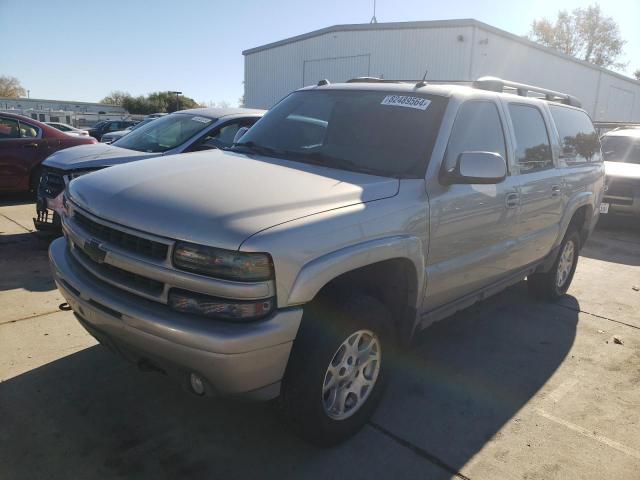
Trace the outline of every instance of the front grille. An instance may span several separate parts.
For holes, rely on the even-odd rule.
[[[64,172],[51,169],[45,168],[42,173],[41,179],[38,188],[38,195],[49,198],[55,198],[65,189]]]
[[[163,291],[164,285],[162,282],[145,277],[119,268],[105,263],[98,263],[92,260],[82,249],[79,245],[76,245],[75,251],[80,260],[87,265],[94,271],[106,279],[124,287],[147,294],[151,296],[160,296]]]
[[[73,216],[73,220],[81,227],[93,236],[98,239],[119,247],[124,250],[143,256],[158,260],[165,260],[168,252],[168,246],[165,244],[137,236],[111,227],[94,221],[75,209]]]

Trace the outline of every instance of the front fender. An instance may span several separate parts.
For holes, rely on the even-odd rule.
[[[425,278],[425,262],[422,242],[418,237],[399,235],[371,240],[346,247],[324,255],[311,261],[303,266],[296,278],[291,289],[287,304],[291,306],[307,303],[312,300],[315,296],[327,283],[343,274],[378,262],[399,258],[410,260],[413,264],[417,273],[417,281],[416,290],[418,298],[423,291]],[[418,305],[420,299],[416,298],[414,307]]]

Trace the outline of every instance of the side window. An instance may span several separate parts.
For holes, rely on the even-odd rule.
[[[445,155],[444,165],[447,170],[454,169],[460,153],[469,151],[480,151],[496,153],[506,159],[505,138],[497,107],[494,103],[486,101],[468,101],[461,106],[456,117]]]
[[[220,128],[216,128],[208,134],[204,136],[202,140],[198,142],[196,149],[199,150],[231,147],[236,134],[239,128],[244,127],[249,127],[254,124],[257,119],[243,119],[238,121],[224,125]]]
[[[591,121],[585,112],[564,107],[551,105],[550,109],[552,116],[560,137],[560,144],[562,148],[562,157],[568,163],[600,162],[602,158],[599,138]]]
[[[510,104],[509,109],[516,139],[516,160],[520,166],[521,173],[529,173],[553,167],[553,162],[548,133],[541,113],[539,109],[531,106]]]
[[[23,138],[36,138],[38,135],[38,129],[35,127],[29,124],[22,122],[20,122],[20,136]]]
[[[20,138],[20,133],[18,121],[13,119],[7,118],[0,118],[0,139],[7,139]]]

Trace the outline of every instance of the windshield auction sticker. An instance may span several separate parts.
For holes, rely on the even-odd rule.
[[[195,116],[191,118],[191,120],[196,121],[203,123],[207,123],[211,122],[211,119],[199,116]]]
[[[381,105],[385,105],[398,106],[412,108],[422,110],[426,110],[431,102],[425,98],[409,96],[395,95],[388,95],[382,100]]]

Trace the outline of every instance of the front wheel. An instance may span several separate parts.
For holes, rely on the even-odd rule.
[[[580,247],[580,236],[577,230],[573,228],[566,233],[562,243],[557,257],[551,269],[547,272],[530,275],[527,279],[527,283],[529,290],[535,297],[548,300],[554,300],[564,295],[568,289],[573,278],[577,265]]]
[[[369,419],[380,401],[386,382],[385,368],[392,342],[390,316],[383,304],[370,296],[357,295],[340,302],[319,302],[306,308],[299,334],[295,341],[284,381],[280,402],[281,410],[297,434],[314,443],[325,446],[339,443],[356,433]]]

